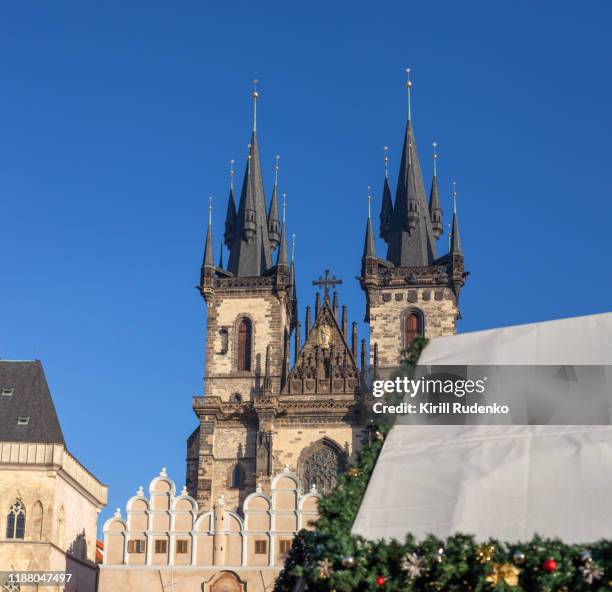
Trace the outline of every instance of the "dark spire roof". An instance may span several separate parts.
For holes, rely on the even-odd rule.
[[[0,394],[0,440],[11,442],[54,443],[66,445],[40,360],[33,361],[0,361],[0,389],[7,394]]]
[[[231,246],[233,239],[233,235],[235,227],[236,221],[236,210],[233,187],[233,183],[230,188],[225,224],[224,243],[229,247]]]
[[[265,204],[265,197],[258,146],[257,133],[253,130],[251,140],[247,167],[242,188],[240,202],[236,218],[236,222],[231,242],[228,269],[234,276],[245,277],[258,277],[271,268],[271,251]]]
[[[280,239],[280,244],[277,256],[277,267],[283,265],[287,267],[289,263],[288,258],[288,254],[286,240],[285,224],[284,223],[281,230]]]
[[[209,217],[205,245],[203,264],[203,267],[207,267],[214,268],[213,242],[212,231],[212,205],[209,205]]]
[[[451,238],[451,245],[450,252],[453,254],[461,254],[461,244],[459,231],[457,211],[456,204],[456,192],[453,192],[453,216]]]
[[[388,248],[387,259],[399,267],[424,266],[430,265],[436,258],[435,240],[427,204],[412,123],[408,120],[405,134],[393,215],[388,241]]]
[[[371,221],[371,217],[368,216],[367,220],[365,237],[363,255],[364,258],[369,257],[376,257],[375,239],[372,227]]]
[[[272,250],[276,249],[279,243],[280,238],[279,233],[278,199],[278,155],[276,158],[275,172],[275,176],[273,190],[267,217],[268,229],[270,240],[270,245]]]
[[[223,268],[223,242],[220,242],[220,252],[218,268],[221,269]]]
[[[437,175],[433,175],[429,203],[429,210],[433,233],[436,239],[437,239],[443,234],[442,211],[440,204],[437,179]]]
[[[380,216],[380,237],[387,241],[389,236],[391,222],[393,217],[393,205],[390,188],[388,182],[387,174],[385,174],[382,197]]]

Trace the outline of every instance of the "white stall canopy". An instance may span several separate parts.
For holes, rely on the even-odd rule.
[[[558,536],[567,542],[592,542],[603,537],[612,538],[612,426],[543,425],[397,425],[390,431],[373,473],[352,531],[369,539],[402,539],[409,531],[419,539],[430,533],[444,538],[456,532],[474,534],[480,541],[492,537],[510,541],[527,540],[537,533],[550,537]],[[612,314],[602,314],[485,331],[433,339],[424,351],[419,363],[425,365],[612,365]]]

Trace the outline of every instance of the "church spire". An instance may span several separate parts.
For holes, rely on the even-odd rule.
[[[236,211],[234,193],[234,160],[230,160],[230,186],[225,224],[224,242],[229,247],[232,243],[234,230],[236,219]]]
[[[253,128],[247,163],[235,225],[230,246],[230,253],[227,270],[235,276],[244,277],[258,277],[272,267],[271,247],[268,229],[263,182],[256,129],[256,109],[259,93],[256,87],[253,93],[254,111]]]
[[[272,195],[267,217],[268,229],[270,241],[270,246],[272,250],[276,249],[279,243],[280,236],[279,233],[278,205],[278,182],[279,162],[280,156],[276,155],[275,159],[274,176],[274,183]]]
[[[281,228],[280,240],[280,244],[278,252],[277,261],[277,267],[282,266],[288,266],[288,259],[286,237],[286,233],[285,224],[283,224]]]
[[[208,268],[214,268],[213,244],[212,229],[212,197],[209,197],[208,216],[208,225],[206,238],[205,245],[205,251],[204,256],[203,267]]]
[[[364,263],[366,258],[376,258],[375,240],[371,222],[371,196],[370,187],[368,187],[368,216],[367,220],[365,237],[364,246],[363,257]]]
[[[436,258],[435,241],[427,205],[412,123],[411,105],[410,104],[412,83],[409,78],[407,82],[409,104],[408,115],[392,220],[389,234],[387,259],[399,267],[429,266]]]
[[[388,182],[388,167],[389,163],[388,148],[386,145],[384,148],[384,180],[381,204],[380,217],[380,237],[387,241],[389,237],[391,228],[391,223],[393,216],[393,205],[390,188]]]
[[[453,182],[453,217],[451,237],[451,246],[450,250],[451,254],[461,254],[461,245],[458,222],[456,199],[457,195],[456,188],[456,182]]]
[[[437,143],[433,141],[433,174],[429,204],[429,212],[431,220],[432,230],[435,237],[437,239],[443,234],[442,213],[439,197],[437,175]]]

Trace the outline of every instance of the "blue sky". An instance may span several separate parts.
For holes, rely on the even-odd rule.
[[[209,194],[215,196],[214,235],[220,240],[227,196],[229,159],[235,158],[239,185],[243,174],[251,121],[250,81],[259,77],[258,129],[268,195],[271,189],[274,154],[281,154],[280,187],[288,195],[288,229],[297,234],[297,272],[300,312],[315,297],[310,282],[327,268],[345,280],[340,295],[352,318],[363,319],[364,303],[357,281],[367,206],[367,186],[372,184],[377,214],[383,177],[383,145],[389,145],[394,189],[405,118],[404,68],[413,70],[413,119],[425,179],[431,179],[431,141],[439,142],[439,174],[446,224],[449,220],[451,181],[457,180],[460,223],[469,281],[462,294],[462,331],[609,311],[612,281],[607,260],[611,214],[611,153],[610,2],[526,2],[311,2],[307,3],[109,2],[101,4],[67,1],[58,3],[14,2],[0,6],[0,186],[3,290],[0,311],[0,357],[43,360],[70,450],[110,488],[110,503],[101,521],[165,465],[180,487],[185,481],[185,440],[196,426],[190,398],[202,392],[205,313],[197,290]]]

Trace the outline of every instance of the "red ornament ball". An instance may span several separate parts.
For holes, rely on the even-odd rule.
[[[550,559],[545,560],[542,567],[546,572],[551,573],[557,570],[558,564],[556,560],[552,558],[548,558]]]
[[[376,580],[376,584],[380,587],[382,587],[385,583],[385,578],[382,576],[377,576]]]

